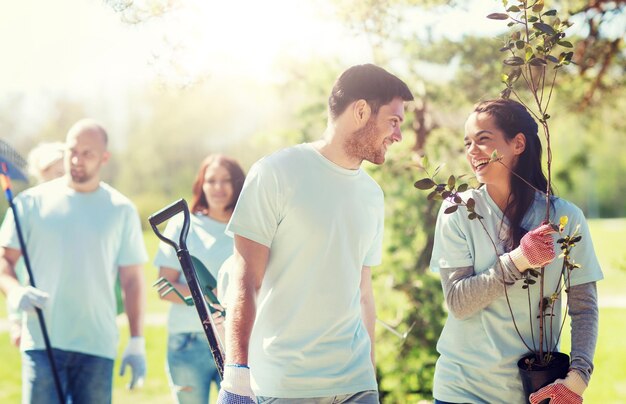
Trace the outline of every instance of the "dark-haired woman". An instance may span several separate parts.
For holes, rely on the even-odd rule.
[[[479,103],[466,121],[464,138],[467,161],[482,186],[461,194],[463,200],[475,199],[475,212],[483,217],[482,223],[477,219],[469,220],[467,210],[462,207],[448,215],[443,211],[453,203],[445,200],[437,219],[431,269],[440,273],[444,296],[450,313],[437,345],[440,356],[436,365],[434,384],[434,397],[438,403],[524,403],[525,399],[516,363],[528,350],[517,334],[505,295],[506,290],[517,326],[526,344],[538,346],[538,329],[539,287],[531,287],[530,304],[521,280],[528,269],[545,266],[545,294],[549,295],[555,290],[561,271],[561,260],[555,260],[555,236],[551,226],[544,224],[546,205],[547,180],[542,171],[540,143],[537,124],[523,105],[511,100],[500,99]],[[598,318],[596,284],[603,276],[594,251],[586,220],[580,209],[568,201],[553,196],[549,204],[550,220],[557,223],[562,215],[570,219],[563,232],[570,235],[578,225],[582,239],[572,251],[571,258],[582,267],[571,272],[569,296],[572,347],[570,369],[566,376],[546,388],[539,394],[558,397],[561,403],[580,402],[593,370],[593,357],[597,338]],[[561,299],[555,305],[554,330],[561,326]],[[501,161],[492,161],[491,155],[495,150]],[[556,330],[549,345],[554,346],[558,334]]]
[[[187,239],[187,246],[190,252],[203,263],[217,280],[221,264],[233,253],[233,239],[224,233],[242,188],[245,177],[243,170],[235,160],[219,155],[210,155],[202,162],[193,187],[193,195],[190,209],[192,213],[189,233]],[[208,404],[211,381],[215,382],[219,390],[219,377],[201,324],[197,316],[195,308],[186,306],[173,292],[162,298],[171,302],[168,320],[168,341],[166,369],[173,395],[177,403],[186,404]],[[159,276],[164,277],[185,296],[191,295],[181,269],[174,249],[161,242],[153,264],[159,268]],[[171,218],[164,232],[166,237],[177,240],[182,226],[182,216]]]

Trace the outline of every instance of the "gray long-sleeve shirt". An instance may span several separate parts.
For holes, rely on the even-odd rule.
[[[450,313],[457,318],[462,319],[468,318],[484,308],[496,299],[504,295],[504,286],[509,287],[523,277],[511,260],[508,254],[504,254],[498,258],[503,274],[495,266],[478,274],[474,273],[473,267],[445,268],[440,268],[441,280],[445,299]],[[598,332],[598,314],[597,293],[595,281],[570,287],[569,291],[568,306],[571,319],[571,369],[575,369],[588,385],[593,368],[593,360]]]

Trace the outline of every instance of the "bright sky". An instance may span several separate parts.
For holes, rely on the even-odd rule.
[[[330,0],[173,0],[179,6],[163,15],[135,25],[122,22],[119,15],[102,0],[22,0],[18,1],[0,0],[0,47],[2,54],[0,65],[0,107],[5,106],[12,95],[26,95],[21,129],[26,132],[45,118],[46,101],[61,94],[85,104],[124,105],[123,95],[156,79],[169,85],[182,87],[200,78],[236,77],[270,83],[280,77],[274,63],[281,58],[312,59],[334,56],[347,64],[371,62],[371,51],[365,38],[356,38],[333,19]],[[501,2],[494,0],[471,0],[465,10],[451,9],[440,15],[431,13],[412,16],[417,24],[432,23],[435,35],[459,35],[463,32],[490,34],[502,24],[490,25],[485,15],[501,8]],[[167,0],[135,0],[136,3],[163,4]]]

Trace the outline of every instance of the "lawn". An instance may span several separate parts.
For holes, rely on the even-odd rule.
[[[626,332],[626,323],[624,319],[625,307],[620,305],[626,297],[622,290],[626,280],[626,251],[623,247],[623,241],[626,237],[626,219],[608,219],[606,220],[591,220],[590,225],[595,247],[604,271],[605,279],[598,286],[602,306],[600,312],[600,331],[595,360],[596,369],[591,383],[585,395],[585,401],[592,403],[626,403],[626,368],[622,363],[626,358],[626,346],[621,341]],[[129,376],[122,378],[116,374],[114,378],[113,402],[118,403],[146,404],[172,403],[164,369],[166,337],[165,319],[168,303],[160,301],[155,291],[151,289],[148,294],[146,328],[148,375],[143,389],[131,392],[125,389]],[[20,359],[18,350],[10,346],[7,332],[0,332],[0,356],[2,363],[0,370],[0,403],[19,403],[21,379],[20,374]],[[150,257],[154,256],[158,239],[150,232],[146,232],[145,237]],[[120,354],[128,337],[127,326],[120,317]],[[156,269],[149,263],[146,267],[146,277],[150,285],[156,277]],[[0,295],[0,318],[6,318],[4,297]],[[563,341],[563,351],[569,352],[569,339],[567,335]],[[119,360],[115,365],[118,372]]]

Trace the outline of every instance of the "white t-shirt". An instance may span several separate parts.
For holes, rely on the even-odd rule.
[[[370,339],[361,317],[360,284],[362,267],[378,265],[381,260],[384,213],[384,197],[381,189],[365,171],[344,169],[326,159],[309,144],[302,144],[275,153],[259,161],[251,168],[227,230],[271,248],[268,264],[257,301],[257,314],[249,346],[249,361],[254,392],[261,396],[299,398],[337,395],[377,389],[374,369],[370,357]]]
[[[434,397],[441,401],[483,403],[521,403],[525,401],[516,363],[528,351],[515,330],[504,294],[471,317],[461,320],[449,315],[437,345],[440,356],[436,365],[434,383]],[[444,202],[438,215],[433,252],[430,264],[432,270],[437,273],[440,268],[473,267],[476,274],[494,267],[496,260],[496,255],[489,237],[477,219],[469,221],[465,207],[451,214],[442,213],[451,203]],[[594,251],[593,245],[585,218],[579,208],[569,202],[555,197],[551,205],[551,221],[558,224],[560,216],[568,216],[569,221],[563,234],[571,234],[579,223],[582,240],[572,249],[571,258],[583,267],[572,271],[571,286],[600,280],[603,276]],[[524,282],[520,280],[507,289],[517,326],[526,343],[532,346],[530,318],[535,319],[534,336],[538,347],[538,326],[539,290],[538,283],[530,288],[533,313],[530,317],[527,290],[522,288]],[[506,235],[506,229],[502,223],[502,212],[489,195],[485,188],[475,189],[461,194],[464,201],[471,197],[476,201],[475,211],[483,217],[490,236],[498,245],[498,256],[506,252],[497,234]],[[537,193],[534,203],[522,222],[522,228],[532,230],[542,223],[545,213],[545,197]],[[561,271],[562,259],[557,258],[545,268],[546,296],[555,290]],[[561,306],[560,301],[555,306],[555,327],[560,327]],[[558,255],[559,247],[555,246]]]
[[[139,217],[133,204],[123,195],[103,182],[96,191],[88,193],[77,192],[67,186],[63,177],[26,190],[14,199],[37,287],[51,295],[43,312],[51,344],[55,348],[115,359],[118,334],[116,323],[116,302],[114,288],[120,266],[143,264],[147,259]],[[28,313],[24,318],[21,351],[45,348],[36,313]],[[16,230],[12,211],[8,210],[0,231],[0,245],[21,250]]]
[[[225,234],[226,223],[220,223],[202,214],[191,214],[190,219],[190,226],[186,241],[188,252],[201,261],[217,281],[219,268],[226,258],[233,253],[233,239]],[[181,302],[181,304],[171,303],[168,318],[168,330],[169,334],[196,332],[203,333],[204,331],[195,306],[187,306]],[[167,267],[181,271],[179,282],[183,284],[188,284],[184,276],[174,248],[160,241],[158,250],[154,260],[154,267]],[[183,221],[183,215],[177,215],[169,221],[163,233],[165,237],[173,240],[178,244]]]

